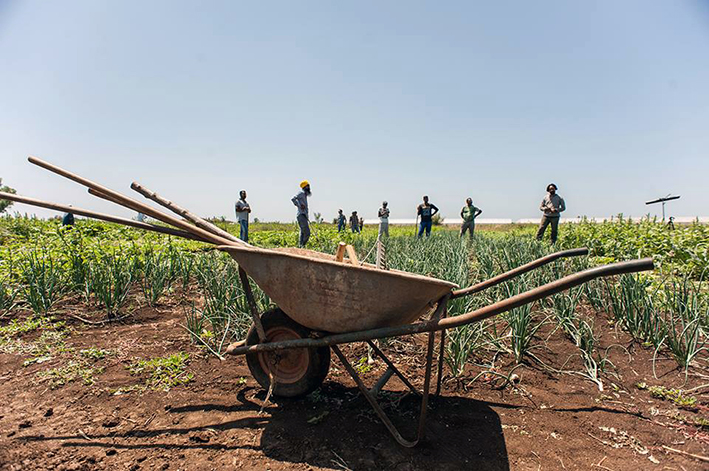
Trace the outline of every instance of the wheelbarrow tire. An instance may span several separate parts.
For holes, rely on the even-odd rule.
[[[247,363],[252,375],[263,388],[269,390],[271,382],[271,372],[275,380],[275,384],[271,394],[281,397],[296,397],[306,395],[319,387],[328,374],[330,363],[330,347],[325,347],[282,350],[277,352],[267,352],[246,354]],[[277,308],[266,312],[260,317],[268,342],[291,340],[302,338],[310,338],[311,330],[295,322],[281,310]],[[257,329],[252,325],[246,339],[246,345],[254,345],[260,343]]]

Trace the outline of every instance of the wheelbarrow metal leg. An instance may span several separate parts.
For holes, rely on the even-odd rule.
[[[425,424],[427,412],[432,368],[432,363],[434,347],[435,332],[429,333],[426,366],[426,371],[424,381],[424,388],[419,422],[418,437],[417,441],[423,440],[425,436]]]
[[[407,387],[415,394],[420,394],[419,392],[410,382],[398,369],[391,361],[376,345],[373,341],[368,340],[367,342],[374,352],[378,356],[383,360],[388,367],[388,370],[392,370]],[[380,388],[384,386],[384,383]],[[391,375],[388,376],[391,377]]]
[[[446,331],[445,329],[441,331],[441,338],[439,348],[437,370],[437,384],[435,394],[437,397],[440,393],[442,380],[444,357],[445,353],[445,347]],[[447,298],[443,308],[439,310],[434,313],[434,317],[438,312],[441,319],[445,318],[447,315],[447,302],[449,298]],[[435,332],[434,337],[435,339]]]
[[[246,273],[239,265],[239,275],[247,300],[252,317],[260,342],[262,343],[266,341],[266,335],[260,317],[256,303],[254,299],[250,284]]]
[[[360,390],[384,424],[396,441],[403,446],[409,448],[416,446],[424,437],[425,433],[425,426],[432,367],[434,335],[432,331],[429,335],[426,369],[419,421],[418,431],[416,439],[412,441],[405,439],[399,432],[379,404],[375,396],[366,386],[358,374],[346,358],[337,345],[332,345],[331,347]]]
[[[446,330],[441,330],[441,337],[438,357],[437,380],[437,384],[435,394],[437,396],[440,394],[442,382],[443,366],[444,361],[445,349]]]
[[[370,393],[376,396],[396,372],[391,368],[387,368],[385,372],[370,390]]]

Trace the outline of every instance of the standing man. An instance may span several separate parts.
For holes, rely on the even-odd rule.
[[[246,201],[247,194],[245,190],[240,190],[240,199],[236,202],[235,206],[236,218],[240,226],[240,239],[244,241],[244,242],[248,242],[248,232],[249,216],[251,209],[249,205]]]
[[[553,245],[556,242],[557,238],[560,213],[566,209],[564,200],[556,193],[557,187],[554,183],[550,183],[546,188],[547,194],[542,201],[539,209],[544,213],[536,236],[537,240],[541,240],[545,232],[547,226],[551,223],[551,241]]]
[[[311,189],[308,181],[304,180],[300,184],[301,191],[294,196],[291,200],[297,208],[297,220],[300,228],[299,247],[305,247],[310,236],[309,220],[308,213],[308,203],[307,199],[311,194]]]
[[[338,228],[338,232],[342,232],[346,225],[346,217],[344,216],[343,209],[339,209],[338,211],[337,224]]]
[[[378,217],[380,218],[379,233],[378,235],[380,239],[384,236],[389,237],[389,219],[390,211],[388,208],[388,202],[383,200],[382,207],[378,211]]]
[[[420,216],[420,225],[418,235],[419,238],[421,238],[425,229],[426,234],[426,238],[430,236],[432,225],[432,217],[440,211],[435,205],[429,203],[429,198],[425,195],[423,198],[423,203],[417,206],[417,215]]]
[[[358,218],[357,211],[353,211],[351,215],[349,220],[351,228],[352,233],[360,233],[359,216]]]
[[[469,229],[470,239],[472,241],[474,236],[475,222],[475,218],[481,214],[482,210],[474,206],[471,198],[466,198],[466,205],[462,209],[460,214],[463,221],[461,229],[461,236],[462,238]]]

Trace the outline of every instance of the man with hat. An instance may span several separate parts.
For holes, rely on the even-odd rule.
[[[309,182],[307,180],[303,180],[300,184],[301,191],[292,198],[291,200],[297,208],[297,220],[300,228],[299,247],[305,247],[310,236],[309,220],[308,213],[308,203],[307,199],[311,194],[311,190]]]
[[[557,238],[560,213],[566,209],[564,200],[556,193],[557,187],[554,183],[550,183],[547,187],[547,194],[542,201],[539,209],[544,213],[536,236],[537,240],[541,240],[545,232],[547,226],[551,224],[551,241],[553,245],[556,242]]]

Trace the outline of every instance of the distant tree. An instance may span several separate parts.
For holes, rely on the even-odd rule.
[[[318,212],[315,212],[314,215],[315,223],[320,224],[323,222],[322,214]]]
[[[0,200],[0,213],[2,213],[9,207],[14,203],[12,201],[4,200]],[[2,178],[0,178],[0,191],[15,194],[16,190],[7,186],[3,186],[2,183]]]
[[[254,218],[253,221],[254,223],[258,223],[260,222],[259,218]]]
[[[439,212],[432,217],[432,225],[437,226],[442,225],[443,223],[443,218]]]

